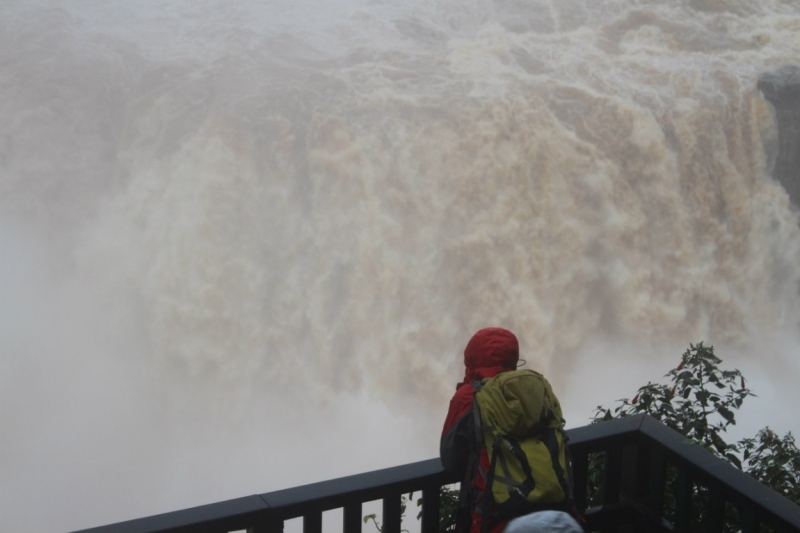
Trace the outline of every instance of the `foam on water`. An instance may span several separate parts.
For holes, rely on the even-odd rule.
[[[446,403],[460,372],[460,352],[473,330],[491,323],[517,331],[528,365],[545,370],[561,393],[572,426],[584,424],[592,407],[631,393],[630,388],[666,373],[689,343],[705,339],[733,363],[754,368],[770,402],[792,405],[800,399],[777,369],[796,369],[800,230],[786,193],[769,175],[778,148],[774,110],[756,90],[758,76],[800,58],[800,7],[793,1],[700,0],[658,1],[371,0],[272,2],[61,2],[7,1],[0,10],[0,256],[2,337],[0,341],[0,492],[10,511],[0,513],[0,529],[23,532],[84,527],[434,456]],[[41,491],[64,495],[42,514]],[[777,430],[797,429],[782,415]]]

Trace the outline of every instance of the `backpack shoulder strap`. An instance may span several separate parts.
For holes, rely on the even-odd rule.
[[[571,501],[572,497],[572,488],[571,469],[569,463],[569,455],[566,456],[567,466],[565,471],[560,462],[560,450],[556,436],[557,432],[562,435],[562,439],[566,438],[566,433],[559,429],[547,428],[541,433],[541,440],[545,445],[551,457],[552,466],[565,497]],[[568,454],[568,443],[564,439],[565,454]]]
[[[476,450],[480,450],[483,446],[484,441],[483,436],[483,429],[481,421],[480,410],[477,398],[477,393],[483,388],[484,382],[477,380],[471,383],[474,390],[473,397],[473,410],[475,434],[475,442],[477,446]]]

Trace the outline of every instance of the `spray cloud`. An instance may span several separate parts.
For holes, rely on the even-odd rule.
[[[769,176],[778,145],[775,111],[756,89],[759,76],[800,56],[800,9],[781,1],[532,2],[423,0],[401,4],[377,1],[219,2],[58,2],[6,1],[0,21],[0,267],[0,385],[0,490],[11,511],[2,513],[0,528],[14,531],[69,530],[431,457],[465,342],[476,329],[494,323],[517,332],[527,364],[544,370],[562,395],[570,425],[582,425],[590,410],[665,372],[689,342],[706,340],[744,369],[748,365],[792,399],[780,375],[795,370],[800,231],[785,190]],[[43,489],[65,494],[45,515],[38,506]]]

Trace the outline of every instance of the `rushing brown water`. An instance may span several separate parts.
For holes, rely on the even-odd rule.
[[[756,87],[759,75],[800,60],[800,5],[795,1],[704,0],[682,1],[475,0],[236,2],[6,1],[0,9],[0,410],[0,530],[17,532],[74,529],[434,456],[445,404],[459,373],[460,350],[474,329],[499,324],[518,332],[529,365],[545,370],[562,391],[572,426],[584,424],[590,407],[623,396],[631,386],[666,373],[688,343],[704,339],[739,362],[772,369],[778,401],[794,402],[779,378],[797,371],[795,331],[800,320],[800,229],[784,188],[769,177],[778,146],[775,112]],[[42,512],[42,493],[61,495]]]

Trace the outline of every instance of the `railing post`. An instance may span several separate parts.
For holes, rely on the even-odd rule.
[[[322,533],[322,511],[316,511],[303,515],[303,533]]]
[[[401,533],[401,523],[402,519],[401,512],[401,494],[388,496],[383,499],[383,524],[382,533]]]
[[[421,533],[438,533],[439,529],[440,513],[441,502],[440,499],[440,486],[436,485],[422,489],[422,502]]]
[[[246,533],[283,533],[284,524],[283,520],[277,519],[267,519],[259,521],[251,527],[247,528]]]
[[[362,525],[362,504],[360,503],[352,503],[345,506],[343,510],[343,533],[361,533]]]

